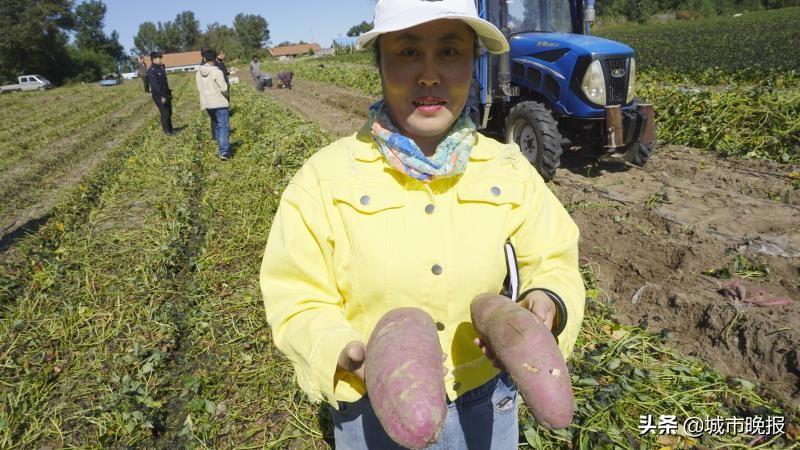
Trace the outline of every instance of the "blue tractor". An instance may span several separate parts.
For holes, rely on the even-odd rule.
[[[654,141],[654,115],[651,105],[639,102],[634,93],[636,69],[633,49],[621,43],[589,35],[589,27],[594,18],[594,0],[547,0],[476,0],[480,16],[498,26],[510,41],[511,52],[501,55],[483,54],[476,62],[475,73],[480,93],[475,89],[479,104],[474,113],[478,128],[504,137],[505,141],[517,143],[523,153],[545,179],[551,179],[560,163],[563,150],[575,147],[619,156],[630,163],[643,166],[651,154]]]

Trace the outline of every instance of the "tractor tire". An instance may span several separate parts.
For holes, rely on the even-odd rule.
[[[653,145],[644,144],[637,140],[623,147],[623,151],[621,155],[622,159],[631,164],[642,167],[646,164],[652,153]]]
[[[543,104],[533,101],[526,101],[518,104],[512,108],[506,120],[505,129],[506,143],[518,143],[523,154],[545,180],[552,180],[560,163],[561,155],[563,151],[561,144],[562,139],[557,127],[557,123],[551,113]]]

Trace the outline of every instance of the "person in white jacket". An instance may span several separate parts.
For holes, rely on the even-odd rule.
[[[219,145],[219,158],[224,161],[231,157],[229,138],[229,89],[222,72],[216,65],[217,54],[214,50],[206,49],[202,52],[204,64],[200,66],[196,73],[196,84],[200,99],[201,109],[206,110],[210,116],[212,135]]]

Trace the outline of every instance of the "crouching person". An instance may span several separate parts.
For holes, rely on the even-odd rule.
[[[229,138],[229,88],[222,71],[216,64],[217,55],[214,50],[206,49],[203,53],[204,64],[196,71],[196,84],[200,99],[201,109],[206,110],[210,117],[212,135],[219,145],[219,158],[224,161],[231,157]]]
[[[290,90],[292,89],[293,71],[285,71],[277,74],[278,82],[278,88],[285,88]]]

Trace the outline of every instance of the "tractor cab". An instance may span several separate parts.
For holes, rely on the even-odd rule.
[[[476,62],[475,72],[480,90],[477,119],[478,127],[502,135],[509,142],[515,142],[544,178],[549,179],[554,175],[564,149],[577,146],[585,150],[603,153],[617,153],[628,162],[642,166],[647,161],[653,145],[654,119],[651,106],[639,102],[635,95],[635,57],[633,49],[621,43],[589,35],[590,24],[594,19],[594,1],[576,0],[476,0],[480,16],[497,25],[508,38],[511,48],[510,52],[502,55],[483,54]]]

